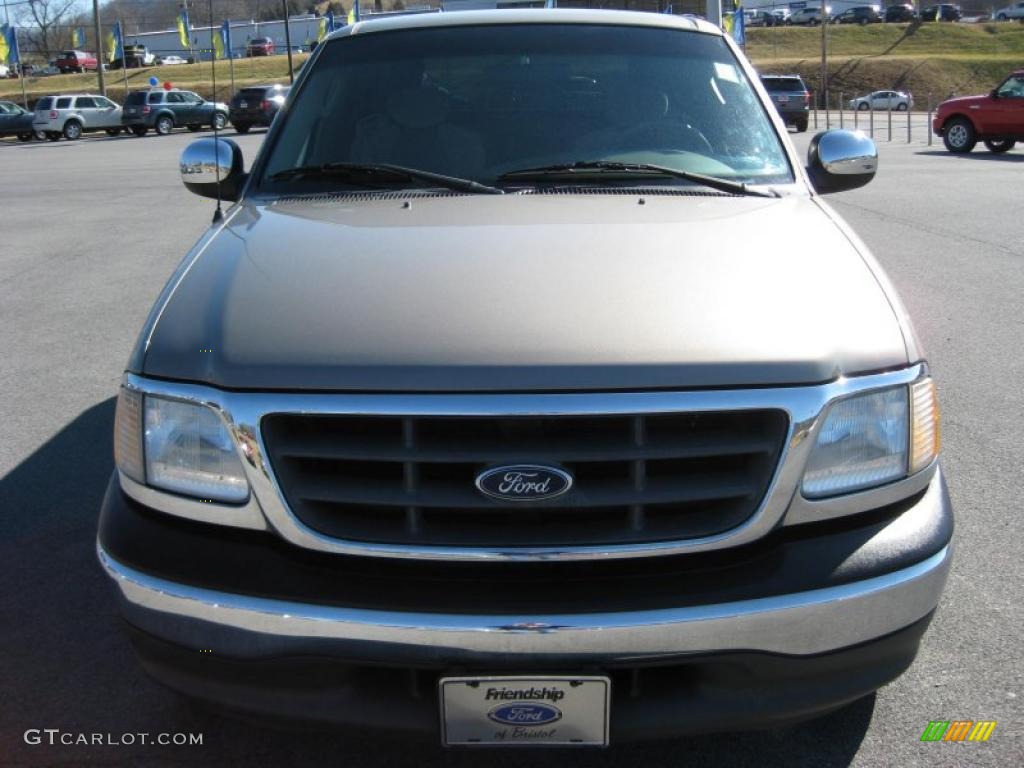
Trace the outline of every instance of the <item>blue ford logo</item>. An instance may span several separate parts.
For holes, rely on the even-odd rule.
[[[522,726],[535,726],[549,724],[562,719],[562,712],[555,706],[541,703],[520,704],[504,704],[497,707],[488,712],[487,717],[494,722],[505,725]]]
[[[488,469],[476,477],[476,486],[481,492],[490,497],[504,501],[537,501],[554,498],[569,491],[573,483],[573,477],[561,469],[535,465],[514,465]]]

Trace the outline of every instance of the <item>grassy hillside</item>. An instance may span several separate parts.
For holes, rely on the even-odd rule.
[[[827,30],[829,87],[835,100],[840,90],[850,96],[882,88],[908,89],[916,95],[920,107],[925,108],[929,95],[937,102],[952,93],[963,94],[988,91],[1012,69],[1024,68],[1024,24],[890,24],[834,27]],[[749,30],[747,54],[761,73],[801,73],[810,88],[817,90],[820,84],[821,28],[782,27]]]
[[[975,24],[923,23],[918,25],[904,24],[843,25],[828,28],[829,53],[839,56],[926,56],[948,54],[975,56],[1024,55],[1024,24],[1012,23]],[[764,60],[779,58],[803,58],[820,56],[821,28],[799,27],[749,28],[746,52],[751,59]]]
[[[835,94],[841,90],[848,94],[884,88],[910,89],[923,107],[929,93],[937,100],[949,95],[988,91],[1012,69],[1024,67],[1024,24],[885,24],[828,28],[830,90]],[[802,74],[813,90],[819,86],[821,28],[778,27],[749,29],[746,53],[761,72]],[[211,98],[210,63],[129,70],[128,89],[145,87],[151,75]],[[235,60],[235,87],[262,82],[287,81],[286,56]],[[42,95],[74,91],[96,92],[98,83],[95,73],[27,79],[26,85],[30,102]],[[230,96],[229,61],[217,62],[217,99],[226,100]],[[122,101],[125,91],[123,71],[107,72],[108,96]],[[21,86],[18,80],[0,80],[0,98],[21,101]],[[306,57],[297,56],[296,66]]]

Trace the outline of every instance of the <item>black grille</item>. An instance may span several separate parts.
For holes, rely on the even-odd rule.
[[[788,424],[784,412],[774,410],[630,416],[510,417],[506,418],[354,416],[275,414],[263,418],[262,430],[272,466],[291,510],[306,526],[331,537],[371,543],[465,546],[524,547],[619,544],[677,540],[717,534],[739,525],[756,510],[767,489],[779,458]],[[538,502],[505,502],[484,496],[475,486],[476,475],[487,468],[508,464],[544,464],[564,469],[574,476],[573,489],[560,497]]]

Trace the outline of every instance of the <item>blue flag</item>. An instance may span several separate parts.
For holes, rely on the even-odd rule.
[[[191,29],[187,10],[182,9],[177,18],[177,28],[179,37],[179,41],[183,49],[190,50],[190,35]]]
[[[741,46],[745,44],[745,22],[743,8],[741,4],[741,0],[732,0],[732,11],[722,11],[722,28],[727,34],[731,36],[736,43]]]
[[[17,37],[17,28],[4,24],[0,30],[0,63],[11,65],[19,64],[20,60]]]
[[[214,55],[215,59],[232,58],[231,47],[230,24],[228,20],[225,20],[219,29],[213,36],[213,41]]]
[[[123,67],[124,52],[123,43],[123,38],[120,21],[117,21],[107,34],[104,48],[107,58],[108,63],[121,59]]]
[[[71,48],[78,49],[84,48],[85,44],[85,27],[77,27],[72,30],[71,37]]]
[[[353,0],[353,4],[348,14],[347,21],[348,24],[352,24],[360,20],[360,13],[359,0]]]
[[[740,0],[735,0],[734,5],[734,22],[732,32],[734,41],[741,46],[745,45],[745,19],[744,10]]]

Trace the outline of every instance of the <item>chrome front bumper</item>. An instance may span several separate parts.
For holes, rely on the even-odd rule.
[[[328,649],[339,655],[351,650],[364,657],[369,649],[380,649],[379,659],[394,663],[442,659],[449,663],[484,659],[563,660],[601,659],[607,662],[647,659],[700,652],[757,651],[796,655],[819,654],[879,638],[907,626],[935,610],[950,567],[953,543],[911,567],[842,585],[766,598],[682,608],[627,612],[556,615],[459,615],[350,609],[243,596],[192,587],[152,577],[119,563],[98,546],[99,560],[120,589],[128,621],[173,643],[198,649],[217,644],[217,652],[231,657]]]

